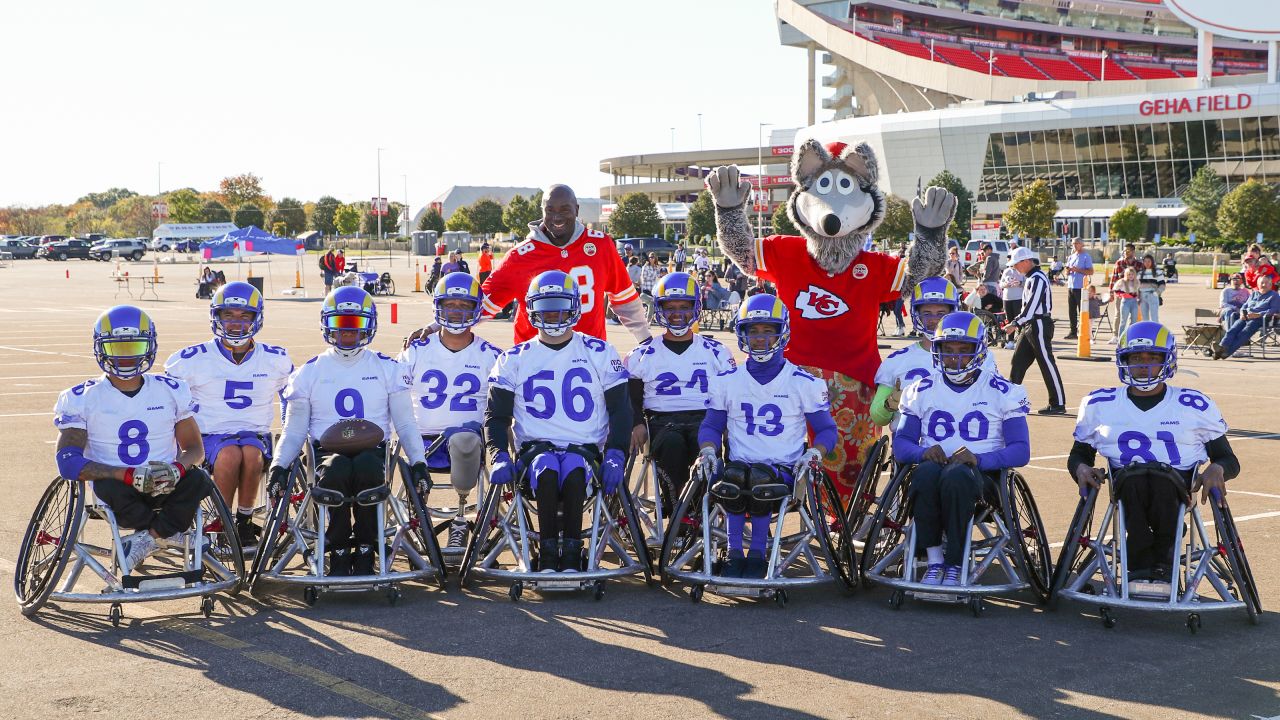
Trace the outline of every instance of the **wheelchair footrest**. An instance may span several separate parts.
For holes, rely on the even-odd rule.
[[[197,583],[203,580],[205,572],[202,568],[195,570],[153,575],[124,575],[121,580],[124,589],[140,590],[144,591],[149,590],[174,589],[180,588]]]

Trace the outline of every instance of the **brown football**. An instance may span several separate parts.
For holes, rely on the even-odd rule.
[[[323,450],[348,455],[352,455],[364,450],[373,448],[383,441],[384,434],[381,428],[373,422],[358,418],[349,418],[338,421],[322,433],[318,441]]]

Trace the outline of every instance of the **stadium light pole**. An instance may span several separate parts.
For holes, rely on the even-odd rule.
[[[405,229],[406,235],[409,239],[407,255],[407,263],[409,267],[413,267],[413,252],[411,220],[411,216],[409,212],[407,185],[407,174],[402,174],[403,187],[404,191],[404,207],[402,211],[402,219]]]
[[[762,148],[763,144],[762,131],[764,127],[773,125],[773,123],[761,122],[758,125],[758,153],[757,174],[758,190],[756,199],[757,231],[763,237],[762,226],[762,214],[761,205],[759,201],[764,192],[764,183],[763,172],[764,168],[762,158]]]
[[[670,127],[671,139],[671,152],[674,152],[675,140],[675,127]]]
[[[697,113],[698,121],[698,126],[699,148],[700,151],[704,150],[703,142],[702,113]]]

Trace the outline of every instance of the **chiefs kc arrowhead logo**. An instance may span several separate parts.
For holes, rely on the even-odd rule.
[[[847,303],[832,293],[815,285],[810,284],[807,289],[799,292],[794,305],[801,311],[801,317],[809,319],[828,319],[837,317],[845,313],[850,309]]]

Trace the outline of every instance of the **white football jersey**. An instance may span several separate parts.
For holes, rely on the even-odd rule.
[[[112,466],[137,467],[151,461],[172,462],[177,456],[178,449],[175,436],[175,426],[179,422],[194,415],[194,404],[188,385],[181,380],[158,374],[144,375],[143,387],[132,398],[114,387],[105,376],[90,380],[61,392],[55,406],[54,425],[59,429],[78,428],[87,430],[88,444],[84,453],[85,459]]]
[[[706,408],[726,411],[729,458],[738,461],[788,465],[796,461],[804,452],[808,431],[806,413],[819,411],[831,412],[826,384],[788,361],[768,384],[760,384],[745,367],[737,367],[712,378]]]
[[[1120,468],[1136,462],[1162,462],[1183,470],[1194,468],[1208,459],[1205,444],[1225,434],[1229,428],[1213,400],[1197,390],[1166,385],[1166,394],[1162,401],[1148,411],[1142,411],[1130,400],[1125,387],[1102,388],[1091,393],[1082,400],[1073,439],[1094,447],[1109,463],[1112,468]]]
[[[628,376],[616,350],[609,344],[597,338],[574,332],[574,337],[559,349],[549,348],[537,339],[522,343],[502,353],[493,368],[488,381],[515,394],[514,429],[517,446],[532,440],[548,441],[562,448],[570,444],[595,444],[603,449],[608,432],[608,415],[605,405],[605,391],[626,381]]]
[[[921,446],[926,448],[939,444],[949,457],[963,446],[975,455],[1005,448],[1002,425],[1005,420],[1029,413],[1030,403],[1024,387],[984,369],[970,385],[962,390],[948,384],[941,372],[936,371],[914,382],[903,392],[900,409],[904,419],[908,414],[921,420]]]
[[[488,396],[488,376],[502,350],[476,336],[466,348],[456,352],[445,347],[437,334],[414,341],[398,356],[398,360],[408,371],[412,388],[414,414],[421,433],[425,435],[438,435],[448,428],[472,421],[483,422]]]
[[[263,433],[270,432],[273,419],[273,400],[283,391],[294,368],[286,349],[257,341],[239,364],[233,362],[230,354],[216,338],[174,353],[165,362],[165,372],[188,383],[196,406],[196,418],[202,433],[212,434],[248,431]]]
[[[908,346],[890,353],[882,362],[874,377],[875,384],[904,389],[917,380],[932,374],[934,370],[932,353],[915,342]],[[998,372],[993,355],[988,352],[981,368],[994,374]]]
[[[392,437],[388,397],[393,393],[410,391],[408,372],[393,358],[367,349],[359,354],[354,364],[343,363],[333,350],[329,350],[308,361],[291,375],[284,397],[286,403],[301,397],[309,400],[311,413],[308,433],[313,440],[317,439],[330,427],[342,419],[359,418],[368,420],[380,426],[386,438]]]
[[[629,376],[644,381],[644,408],[651,411],[670,412],[701,410],[705,408],[710,378],[736,367],[736,362],[723,344],[711,338],[698,336],[689,341],[689,348],[678,354],[669,349],[660,336],[640,342],[628,355],[624,363]]]

